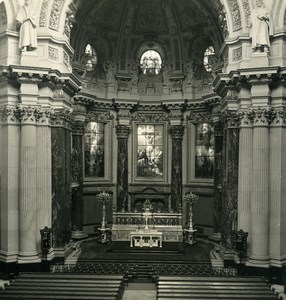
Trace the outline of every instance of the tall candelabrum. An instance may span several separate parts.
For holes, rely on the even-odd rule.
[[[184,230],[186,234],[187,237],[186,242],[190,244],[194,244],[195,242],[195,234],[197,230],[195,228],[194,230],[193,217],[193,205],[198,202],[199,198],[199,196],[198,195],[191,192],[186,194],[185,193],[184,199],[186,203],[189,203],[189,223],[188,228],[187,228]]]
[[[96,196],[97,201],[99,201],[102,205],[102,216],[101,227],[97,229],[100,231],[100,242],[102,243],[106,243],[109,241],[108,237],[108,233],[110,230],[111,229],[107,227],[106,218],[106,204],[111,198],[111,194],[107,193],[108,192],[103,191]]]

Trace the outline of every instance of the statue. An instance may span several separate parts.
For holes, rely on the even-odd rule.
[[[137,86],[138,84],[138,79],[139,65],[136,63],[132,63],[130,66],[129,71],[130,69],[131,79],[131,86]]]
[[[185,77],[186,75],[185,81],[186,85],[192,85],[192,83],[193,79],[197,76],[198,68],[197,62],[196,60],[192,60],[190,63],[186,64],[184,70],[185,68]]]
[[[37,16],[36,12],[31,5],[30,0],[24,0],[24,6],[20,7],[20,8],[17,14],[16,19],[19,30],[20,39],[19,40],[19,48],[20,48],[22,52],[29,51],[33,51],[38,48],[37,47]]]
[[[256,3],[257,7],[253,12],[251,16],[251,28],[250,37],[252,37],[252,48],[254,52],[262,52],[262,50],[265,52],[269,52],[270,45],[270,41],[269,39],[270,35],[273,35],[273,28],[269,11],[268,11],[263,2],[263,0],[256,0]]]
[[[116,72],[116,63],[111,61],[105,61],[107,62],[103,63],[103,67],[106,77],[106,82],[107,84],[111,84],[114,83],[115,76]]]
[[[169,86],[170,84],[170,66],[168,65],[163,65],[162,70],[163,86]]]

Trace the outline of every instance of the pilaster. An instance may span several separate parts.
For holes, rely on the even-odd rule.
[[[172,125],[170,128],[170,133],[172,140],[172,166],[171,189],[171,208],[176,212],[180,212],[182,209],[182,143],[185,129],[185,125]]]

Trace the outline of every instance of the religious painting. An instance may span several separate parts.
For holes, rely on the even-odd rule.
[[[157,52],[153,50],[149,50],[145,52],[144,52],[142,56],[141,57],[140,64],[142,72],[146,75],[158,75],[160,72],[162,64],[162,60],[160,54]]]
[[[138,125],[137,130],[137,177],[163,179],[163,154],[164,156],[163,147],[163,133],[164,125],[159,125],[150,124],[146,125]]]
[[[195,164],[195,177],[198,178],[212,179],[214,175],[214,130],[213,126],[207,123],[205,123],[196,125],[196,138],[195,145],[196,149]]]
[[[105,177],[104,166],[105,168],[104,159],[105,155],[104,151],[105,137],[105,124],[97,122],[89,122],[86,127],[85,136],[85,143],[84,147],[85,157],[85,177]]]

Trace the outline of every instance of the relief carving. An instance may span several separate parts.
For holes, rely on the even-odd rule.
[[[64,2],[64,0],[54,0],[54,1],[51,12],[49,24],[49,27],[54,30],[58,30],[59,24],[59,20],[63,6]]]
[[[233,61],[238,61],[242,59],[242,47],[240,47],[238,48],[233,50]]]
[[[233,30],[234,32],[240,30],[242,28],[241,17],[239,6],[237,0],[228,0],[229,5],[232,17],[233,26]]]
[[[45,27],[47,22],[48,10],[49,5],[50,1],[51,0],[43,0],[41,9],[40,16],[39,27]]]
[[[3,2],[1,3],[0,4],[0,23],[2,27],[3,25],[3,27],[7,25],[7,16],[5,6]]]
[[[59,58],[59,54],[58,49],[50,46],[48,48],[48,55],[50,59],[54,60],[58,60]]]

